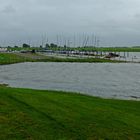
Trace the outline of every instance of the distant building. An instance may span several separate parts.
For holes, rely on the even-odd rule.
[[[7,52],[7,48],[2,48],[1,46],[0,51],[1,52]]]

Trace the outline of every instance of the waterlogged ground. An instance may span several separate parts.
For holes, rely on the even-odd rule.
[[[121,57],[117,57],[111,59],[113,60],[118,60],[132,62],[139,62],[140,64],[140,52],[116,52],[116,54],[117,54]],[[90,55],[92,56],[86,55],[74,55],[70,54],[69,56],[66,54],[51,53],[40,53],[46,56],[51,56],[59,58],[76,58],[74,59],[81,58],[95,58],[95,56]],[[106,55],[110,53],[111,52],[104,52],[106,53],[102,53],[103,55],[103,59],[105,54]],[[98,52],[99,56],[101,53],[102,52]]]
[[[59,90],[68,91],[74,91],[91,95],[95,96],[99,96],[107,98],[112,98],[131,99],[135,99],[139,100],[140,98],[140,71],[139,73],[140,68],[140,64],[134,64],[130,63],[122,64],[102,63],[104,64],[98,63],[46,63],[40,62],[42,63],[25,63],[9,65],[4,66],[0,66],[0,83],[6,83],[13,87],[21,87],[25,88],[44,89]]]

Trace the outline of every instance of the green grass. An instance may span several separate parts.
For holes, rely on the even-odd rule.
[[[86,51],[96,51],[111,52],[140,52],[140,46],[123,47],[96,47],[92,46],[80,47],[69,47],[65,48],[61,46],[62,47],[51,47],[48,49],[56,51],[57,50],[71,50],[75,51],[73,50]],[[38,47],[24,48],[20,47],[16,48],[11,48],[13,47],[7,49],[10,51],[20,51],[25,50],[30,51],[34,49],[38,51],[38,50],[42,50],[43,49]]]
[[[104,99],[77,94],[62,92],[50,91],[46,91],[26,89],[18,89],[14,88],[0,87],[0,139],[3,140],[66,140],[128,140],[140,140],[140,102],[136,101],[126,101],[120,100]]]
[[[97,63],[97,62],[100,63],[108,63],[106,62],[115,63],[123,62],[125,61],[112,60],[108,59],[94,58],[61,58],[55,57],[43,56],[43,55],[28,53],[30,54],[24,54],[16,53],[18,54],[12,53],[0,53],[0,65],[9,64],[24,62],[82,62]]]
[[[84,51],[95,51],[110,52],[140,52],[140,47],[95,47],[97,48],[91,47],[82,47],[80,48],[76,48],[77,50]]]
[[[18,63],[22,62],[33,61],[32,59],[23,57],[21,56],[19,56],[13,53],[0,53],[0,65],[9,64]]]
[[[86,62],[89,63],[115,63],[124,62],[125,64],[125,61],[113,60],[101,58],[65,58],[51,57],[47,57],[44,59],[37,60],[40,62],[73,62],[86,63]]]
[[[96,47],[90,46],[92,47],[88,46],[90,47],[86,46],[88,47],[75,47],[77,48],[71,47],[66,47],[68,48],[60,47],[55,48],[57,47],[51,48],[48,49],[53,50],[55,51],[58,50],[67,50],[76,51],[74,50],[83,51],[95,51],[110,52],[140,52],[140,46],[138,47]]]

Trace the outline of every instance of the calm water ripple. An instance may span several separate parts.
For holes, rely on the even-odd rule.
[[[95,96],[99,96],[107,98],[111,98],[132,99],[140,99],[140,64],[130,64],[132,63],[126,64],[117,64],[103,63],[105,64],[97,63],[42,63],[20,63],[22,64],[17,64],[2,66],[0,66],[0,83],[6,83],[13,87],[21,87],[25,88],[44,89],[59,90],[70,91],[74,91],[91,95]]]

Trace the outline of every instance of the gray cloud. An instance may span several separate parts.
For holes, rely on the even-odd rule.
[[[83,32],[88,35],[96,34],[100,38],[102,46],[122,46],[129,45],[127,46],[136,45],[140,45],[140,38],[139,40],[140,32],[140,28],[139,24],[140,20],[140,1],[138,0],[93,0],[57,0],[59,1],[53,0],[10,0],[4,1],[6,0],[0,0],[1,3],[0,8],[0,20],[1,18],[0,27],[0,40],[1,44],[13,44],[31,41],[34,44],[41,42],[41,37],[44,33],[50,41],[56,41],[56,36],[59,35],[71,38],[75,35],[83,36]]]
[[[4,9],[0,11],[3,13],[7,14],[11,14],[17,11],[16,10],[16,9],[13,8],[12,5],[6,5],[8,6],[4,7]]]

